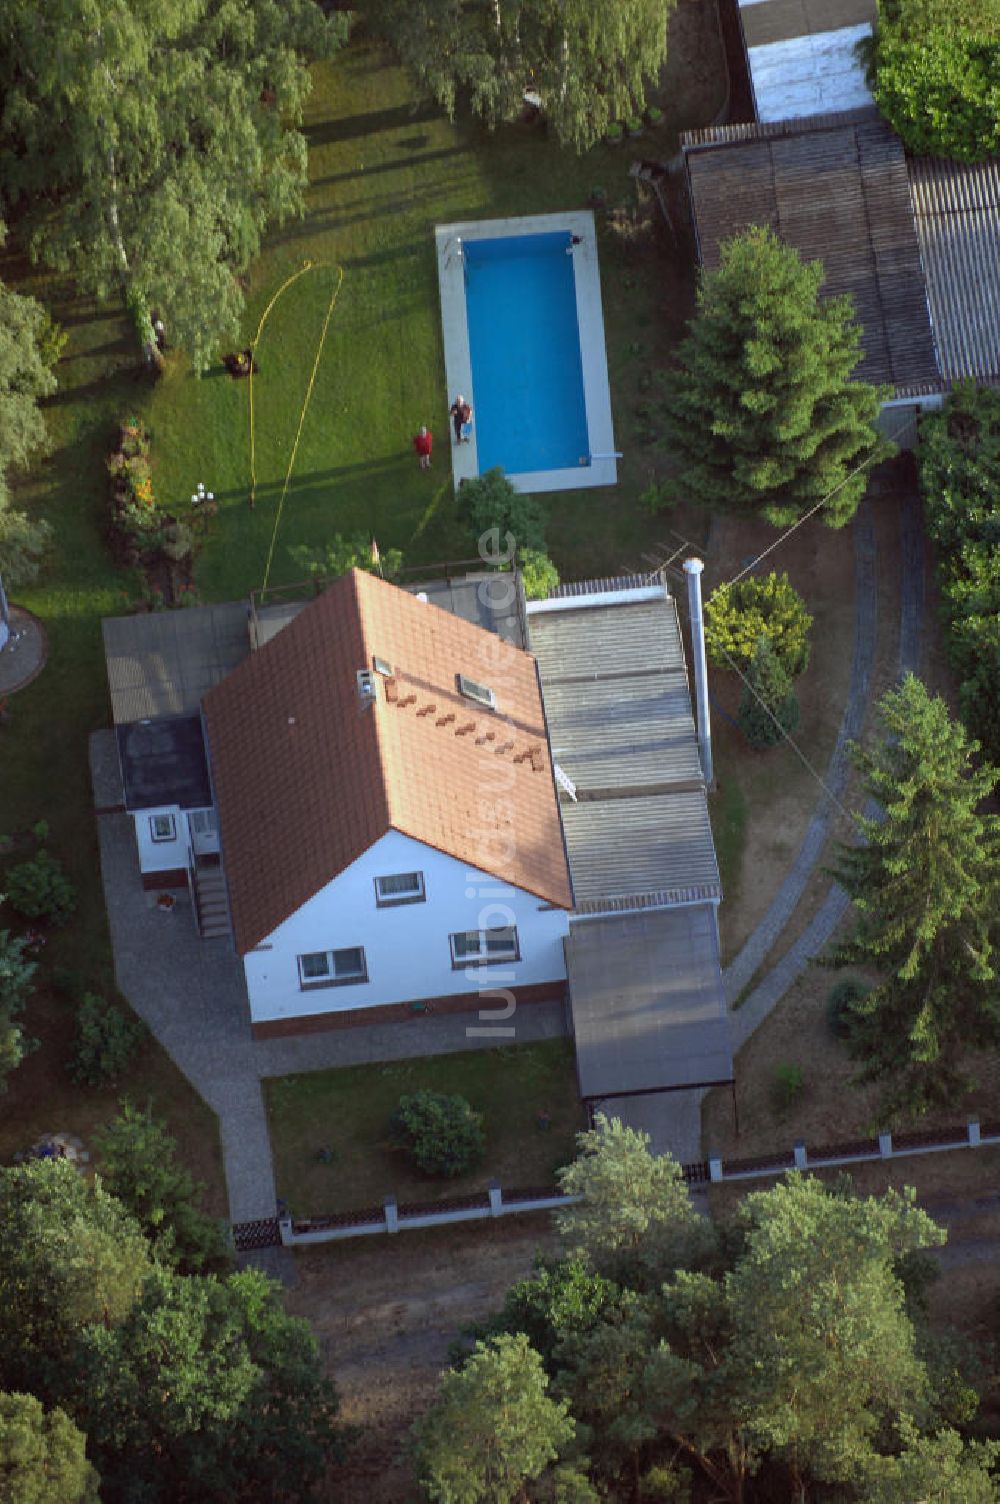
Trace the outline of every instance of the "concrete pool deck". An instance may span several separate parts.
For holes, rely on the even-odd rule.
[[[476,396],[472,372],[462,247],[464,241],[491,240],[564,231],[581,239],[572,252],[584,394],[590,451],[596,457],[589,465],[509,474],[508,478],[519,492],[546,492],[617,484],[617,474],[594,216],[588,209],[553,214],[453,223],[435,228],[448,399],[449,404],[460,391],[472,405],[474,418],[471,442],[456,445],[449,424],[454,485],[480,474],[476,430]]]

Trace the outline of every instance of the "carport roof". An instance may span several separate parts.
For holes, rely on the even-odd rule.
[[[581,1098],[588,1101],[729,1083],[735,1078],[722,983],[714,905],[709,903],[575,922],[565,945]]]

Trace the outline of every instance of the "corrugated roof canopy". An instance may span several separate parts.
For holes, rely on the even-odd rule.
[[[714,908],[707,904],[575,923],[565,944],[581,1097],[591,1100],[728,1083],[733,1080],[733,1065],[722,985]]]
[[[685,139],[685,154],[700,254],[704,265],[712,270],[719,265],[721,244],[752,225],[767,225],[808,260],[821,259],[825,270],[824,295],[851,294],[862,330],[864,358],[856,374],[864,380],[906,389],[940,380],[929,316],[902,145],[885,124],[865,119],[846,124],[841,120],[826,125],[817,121],[798,126],[721,129]]]
[[[934,159],[911,159],[908,163],[910,188],[933,322],[944,377],[949,380],[973,377],[986,381],[1000,378],[1000,159],[972,165]]]
[[[528,602],[529,642],[537,657],[554,760],[575,786],[578,802],[563,800],[561,806],[578,912],[599,912],[720,896],[719,879],[675,603],[662,585],[616,591],[613,587],[584,597],[569,593],[550,602]]]

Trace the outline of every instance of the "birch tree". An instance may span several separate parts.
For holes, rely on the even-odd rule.
[[[125,294],[142,343],[149,340],[149,310],[156,307],[171,339],[187,348],[201,369],[219,342],[236,339],[243,299],[237,279],[257,252],[266,225],[302,213],[307,144],[297,128],[310,85],[305,61],[331,50],[344,35],[343,19],[325,20],[313,0],[51,0],[11,0],[5,9],[0,65],[0,131],[7,145],[0,155],[0,188],[27,211],[27,241],[34,258],[72,275],[82,290],[102,298]]]

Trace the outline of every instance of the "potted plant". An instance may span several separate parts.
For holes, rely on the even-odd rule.
[[[607,144],[614,146],[620,145],[623,139],[624,131],[621,122],[613,122],[607,127],[606,134],[606,140]]]
[[[641,136],[644,132],[644,124],[642,118],[638,116],[632,116],[626,122],[627,135],[632,138]]]
[[[162,892],[157,895],[156,902],[159,909],[165,912],[171,911],[174,907],[176,903],[176,897],[172,893],[166,892]]]
[[[653,103],[646,108],[646,120],[649,126],[653,128],[657,127],[662,124],[664,118],[662,109]]]

